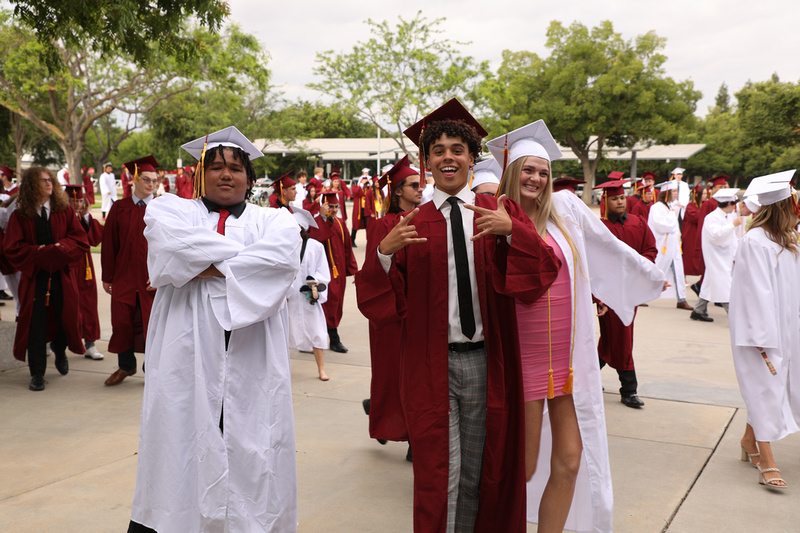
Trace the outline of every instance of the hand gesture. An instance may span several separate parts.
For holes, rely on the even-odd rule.
[[[476,225],[479,232],[470,239],[474,241],[488,234],[508,236],[512,231],[512,221],[510,216],[505,209],[503,201],[506,197],[505,194],[497,198],[497,209],[493,210],[480,207],[473,205],[465,205],[465,208],[471,210],[479,215],[476,220]]]
[[[605,304],[601,302],[597,302],[597,316],[599,317],[603,316],[607,313],[608,309],[608,308]]]
[[[419,238],[414,226],[409,224],[412,219],[418,214],[420,208],[416,208],[405,217],[400,217],[400,221],[384,238],[381,242],[378,249],[382,255],[392,255],[409,244],[420,243],[426,242],[427,238]]]

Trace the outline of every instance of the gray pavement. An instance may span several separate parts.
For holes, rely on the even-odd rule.
[[[731,359],[725,310],[709,307],[714,324],[690,321],[688,311],[675,309],[675,301],[657,300],[639,311],[636,322],[636,362],[644,408],[636,411],[619,403],[617,375],[610,368],[602,372],[615,500],[614,528],[616,532],[800,531],[800,436],[793,435],[773,445],[776,460],[790,488],[780,493],[757,485],[757,471],[739,460],[739,444],[746,418]],[[116,356],[107,353],[105,361],[93,361],[71,354],[69,375],[59,376],[50,358],[45,392],[28,392],[29,375],[26,366],[0,371],[0,532],[125,532],[135,485],[139,419],[144,378],[141,371],[115,388],[104,387],[103,381],[117,367]],[[370,375],[366,321],[356,309],[354,288],[349,284],[340,334],[349,354],[325,353],[330,382],[318,381],[312,355],[291,352],[297,445],[300,533],[333,532],[412,531],[412,474],[404,442],[381,445],[369,438],[361,401],[368,396]],[[97,347],[104,352],[110,333],[109,300],[100,289],[102,338]],[[364,234],[359,232],[356,254],[360,264],[363,258]],[[14,320],[11,306],[0,309],[4,321]]]

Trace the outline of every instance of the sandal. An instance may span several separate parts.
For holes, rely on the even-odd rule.
[[[754,468],[758,468],[760,460],[757,462],[753,463],[752,458],[759,458],[760,456],[760,452],[754,453],[752,454],[747,452],[743,445],[741,448],[742,453],[741,456],[741,461],[745,462],[749,462]]]
[[[780,473],[779,468],[768,468],[764,469],[758,468],[759,472],[759,484],[764,485],[769,488],[785,489],[788,488],[785,481],[780,477],[773,478],[766,480],[763,473],[774,472]],[[777,483],[782,481],[783,485],[777,484]]]

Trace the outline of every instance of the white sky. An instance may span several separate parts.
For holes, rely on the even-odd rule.
[[[703,117],[711,105],[721,83],[726,82],[732,96],[747,80],[764,81],[776,71],[782,80],[797,82],[800,78],[800,33],[795,26],[800,16],[800,3],[795,0],[764,0],[755,2],[739,0],[575,0],[548,4],[539,0],[497,0],[482,2],[476,0],[423,2],[412,0],[401,3],[347,0],[318,0],[267,2],[263,0],[230,0],[231,20],[258,38],[271,55],[272,81],[289,100],[320,98],[320,94],[305,87],[307,83],[318,80],[312,73],[317,51],[350,52],[354,44],[371,36],[364,22],[368,17],[378,21],[389,20],[392,27],[399,15],[411,20],[419,9],[430,20],[444,16],[443,36],[452,40],[471,41],[461,52],[478,60],[489,60],[494,71],[500,64],[503,50],[527,50],[546,57],[550,51],[544,47],[546,30],[551,20],[559,20],[566,25],[578,21],[591,28],[603,20],[610,20],[626,40],[651,30],[668,39],[663,52],[668,58],[665,68],[669,76],[676,80],[690,79],[703,95],[696,112]]]

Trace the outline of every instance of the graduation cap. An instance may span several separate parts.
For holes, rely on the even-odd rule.
[[[630,180],[614,179],[595,186],[593,189],[603,189],[603,198],[604,204],[603,218],[607,220],[609,211],[607,203],[610,196],[615,196],[624,195],[625,193],[623,185]],[[620,172],[618,174],[624,174]]]
[[[0,165],[0,172],[4,175],[9,179],[13,179],[15,173],[12,169],[5,165]]]
[[[750,211],[755,214],[759,211],[761,205],[758,199],[758,195],[753,195],[745,197],[743,202]]]
[[[493,183],[499,185],[502,174],[502,169],[497,161],[493,157],[485,160],[481,161],[474,165],[472,179],[471,177],[470,189],[473,190],[479,186],[486,183]]]
[[[642,176],[640,176],[642,180],[647,179],[649,178],[654,180],[659,178],[658,177],[654,172],[649,171],[645,171],[645,172],[640,175]]]
[[[709,186],[718,186],[727,187],[730,177],[724,174],[720,174],[712,178],[709,182]]]
[[[74,200],[84,199],[84,187],[81,185],[75,185],[69,184],[64,187],[65,191],[70,198]]]
[[[671,175],[680,174],[682,175],[685,171],[685,169],[681,167],[677,167],[671,171]]]
[[[538,120],[487,142],[487,146],[498,163],[502,162],[503,174],[509,164],[523,157],[530,156],[539,157],[551,162],[562,157],[561,152],[543,120]]]
[[[337,205],[340,203],[339,202],[338,192],[333,191],[331,192],[327,192],[323,194],[323,202],[330,204]]]
[[[289,176],[294,173],[294,170],[290,170],[290,171],[273,181],[272,184],[273,187],[276,192],[282,193],[284,189],[289,188],[297,183]]]
[[[753,179],[745,192],[745,196],[749,197],[754,195],[758,195],[758,201],[761,206],[770,205],[790,197],[792,195],[792,191],[790,183],[795,173],[794,169],[759,177]]]
[[[264,155],[234,126],[226,128],[191,141],[182,145],[182,148],[199,161],[199,168],[202,173],[199,180],[195,179],[194,186],[193,197],[198,198],[205,195],[204,170],[204,160],[206,151],[221,146],[235,148],[239,148],[248,154],[251,161]]]
[[[329,177],[332,178],[335,176],[340,176],[340,169],[336,167],[333,167],[331,171],[331,173]]]
[[[378,185],[382,188],[388,185],[393,192],[402,180],[410,176],[419,175],[420,172],[410,167],[408,154],[406,155],[388,170],[378,181]]]
[[[292,214],[295,218],[300,227],[305,230],[308,230],[309,227],[318,228],[317,224],[310,212],[304,209],[295,207],[294,206]]]
[[[724,188],[717,191],[712,197],[719,202],[734,202],[738,200],[737,194],[740,189],[738,188]]]
[[[613,171],[608,174],[607,178],[610,180],[619,180],[623,179],[624,175],[624,173],[619,171]]]
[[[110,161],[103,164],[104,168],[108,167],[112,167],[113,169],[113,165]]]
[[[553,185],[553,192],[557,192],[563,190],[568,189],[575,193],[578,184],[585,184],[585,180],[578,179],[574,178],[560,178],[553,180],[552,187]]]
[[[156,168],[160,166],[152,154],[151,155],[124,163],[124,167],[132,174],[134,180],[139,180],[139,173],[144,172],[155,172]]]
[[[673,180],[669,181],[666,181],[656,185],[656,187],[657,187],[663,191],[668,190],[674,190],[678,188],[677,182]]]
[[[420,140],[425,127],[437,122],[448,121],[460,122],[474,128],[481,138],[485,137],[488,133],[481,125],[457,99],[453,98],[405,130],[404,133],[417,147],[420,147]]]

